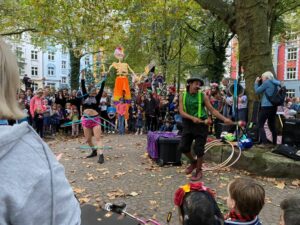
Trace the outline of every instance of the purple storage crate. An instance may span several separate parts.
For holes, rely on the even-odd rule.
[[[155,131],[153,132],[149,131],[147,135],[147,151],[149,155],[152,159],[157,160],[158,158],[158,140],[160,137],[169,138],[178,136],[174,133],[170,132],[167,132]]]

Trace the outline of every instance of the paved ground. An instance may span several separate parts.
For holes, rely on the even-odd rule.
[[[145,153],[146,143],[146,135],[138,136],[128,134],[123,136],[115,135],[107,135],[103,137],[104,146],[112,146],[112,150],[105,150],[105,163],[101,165],[97,163],[97,158],[87,159],[82,159],[89,152],[78,148],[84,144],[84,138],[73,139],[59,138],[48,142],[55,153],[64,153],[61,162],[65,167],[67,177],[77,195],[82,203],[86,202],[92,204],[99,206],[103,206],[105,202],[126,202],[128,209],[127,211],[139,216],[147,218],[154,218],[166,224],[166,216],[169,211],[173,212],[172,225],[178,225],[178,215],[173,203],[173,195],[178,186],[188,183],[189,179],[184,173],[185,165],[181,166],[171,166],[159,167],[150,160]],[[282,199],[291,194],[299,193],[300,180],[289,180],[260,177],[253,177],[264,185],[267,197],[265,206],[260,216],[265,225],[277,225],[280,212],[279,205]],[[206,172],[203,180],[206,185],[216,190],[218,195],[218,201],[222,209],[225,209],[226,186],[231,179],[235,177],[252,176],[248,172],[230,169],[220,171]]]

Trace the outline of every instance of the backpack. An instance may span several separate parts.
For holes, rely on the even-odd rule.
[[[284,86],[279,85],[278,87],[274,84],[275,88],[274,86],[274,91],[272,95],[270,97],[266,92],[265,94],[267,98],[272,104],[274,106],[278,106],[283,105],[287,94],[286,91],[287,93],[286,87]]]

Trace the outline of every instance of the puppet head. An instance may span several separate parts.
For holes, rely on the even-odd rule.
[[[118,46],[115,50],[114,55],[118,60],[122,60],[124,57],[125,56],[123,47],[122,46]]]

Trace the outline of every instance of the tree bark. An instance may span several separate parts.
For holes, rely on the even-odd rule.
[[[79,82],[80,68],[80,61],[81,57],[76,55],[73,50],[74,49],[70,49],[69,52],[70,56],[71,74],[71,79],[70,77],[71,85],[71,89],[74,90],[78,90],[79,86]]]

